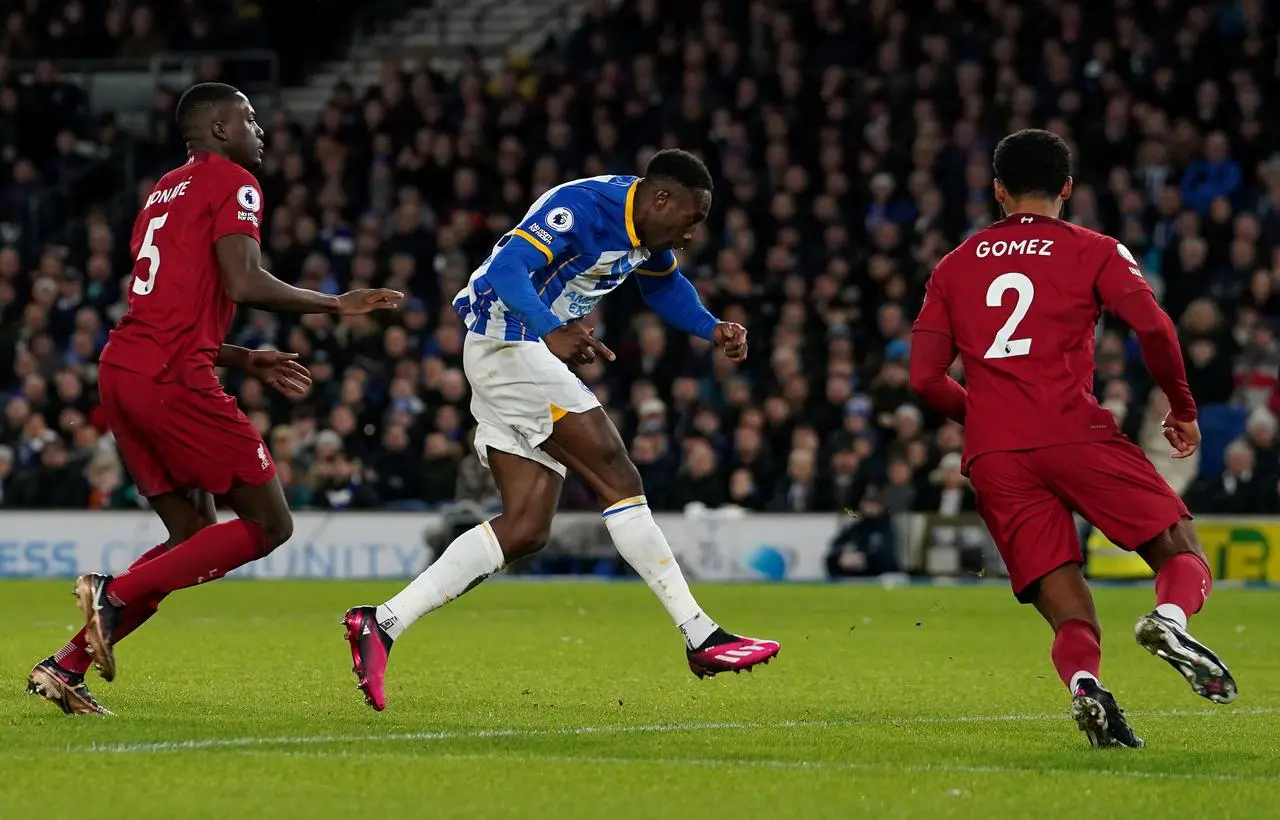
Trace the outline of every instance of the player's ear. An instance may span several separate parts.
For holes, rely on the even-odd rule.
[[[671,192],[665,188],[659,188],[654,192],[653,204],[654,208],[660,210],[666,207],[671,197]]]
[[[1059,197],[1064,201],[1068,200],[1071,196],[1073,191],[1073,177],[1068,176]]]
[[[221,141],[226,141],[230,139],[225,123],[220,120],[213,120],[210,125],[211,134],[217,139]]]
[[[994,197],[998,204],[1003,206],[1008,196],[1007,190],[999,178],[995,178],[993,181],[993,191]]]

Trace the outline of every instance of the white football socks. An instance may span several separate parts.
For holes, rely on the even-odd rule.
[[[1188,618],[1185,612],[1180,606],[1170,603],[1163,603],[1156,606],[1156,613],[1174,622],[1181,628],[1185,630],[1187,628]]]
[[[394,640],[422,616],[457,598],[488,576],[505,566],[505,557],[490,525],[485,522],[465,532],[452,542],[438,559],[399,593],[382,605],[377,607],[376,617],[383,630]]]
[[[653,518],[644,496],[635,496],[618,502],[605,510],[602,516],[619,553],[655,593],[683,634],[689,648],[696,649],[719,628],[702,610],[694,598],[665,537]]]

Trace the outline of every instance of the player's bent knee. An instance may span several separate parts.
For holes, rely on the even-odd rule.
[[[550,539],[550,527],[549,522],[545,524],[538,522],[521,522],[507,529],[499,540],[504,556],[509,560],[513,560],[531,555],[539,551],[546,546]]]
[[[273,551],[287,542],[292,536],[294,528],[292,515],[286,511],[283,515],[272,514],[264,516],[259,521],[252,518],[245,519],[258,525],[263,531],[266,537],[267,545],[267,553]]]
[[[291,515],[287,514],[280,517],[275,517],[263,528],[266,530],[270,547],[273,550],[283,545],[292,537],[294,529],[294,523]]]
[[[1175,549],[1180,552],[1187,552],[1192,553],[1207,561],[1206,557],[1193,524],[1191,520],[1185,518],[1178,521],[1168,532],[1171,541]]]
[[[1139,546],[1136,551],[1156,573],[1169,560],[1177,555],[1185,553],[1194,555],[1207,564],[1208,560],[1202,548],[1192,522],[1184,518],[1160,533],[1154,538]]]

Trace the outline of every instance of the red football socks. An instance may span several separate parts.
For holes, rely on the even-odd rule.
[[[91,664],[92,656],[88,653],[85,632],[83,628],[53,656],[54,662],[67,671],[84,675]],[[134,630],[154,614],[159,604],[159,598],[122,613],[121,620],[118,625],[114,641],[118,641]],[[167,552],[170,547],[165,543],[154,546],[142,554],[127,569],[132,570]]]
[[[1101,657],[1100,636],[1091,623],[1078,619],[1072,619],[1061,624],[1056,632],[1051,651],[1052,662],[1064,684],[1070,688],[1073,677],[1080,672],[1085,672],[1097,679],[1099,675]]]
[[[107,587],[108,598],[118,605],[126,606],[151,598],[162,597],[170,592],[213,580],[268,553],[271,546],[266,532],[259,524],[239,519],[235,519],[204,528],[188,540],[174,547],[161,556],[118,576]]]
[[[91,663],[91,656],[87,653],[85,632],[83,628],[65,645],[53,655],[54,662],[67,671],[79,674],[85,674]]]
[[[1183,552],[1176,555],[1165,562],[1155,577],[1156,600],[1158,605],[1171,604],[1179,607],[1186,616],[1193,615],[1202,608],[1212,588],[1212,577],[1208,566],[1199,556],[1192,553]]]

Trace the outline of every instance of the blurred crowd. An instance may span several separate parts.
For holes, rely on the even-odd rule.
[[[1203,412],[1206,442],[1202,457],[1174,463],[1158,428],[1165,408],[1125,330],[1107,319],[1098,339],[1098,396],[1198,513],[1280,512],[1277,435],[1280,293],[1280,125],[1266,99],[1278,99],[1277,10],[1262,1],[1115,0],[1101,16],[1065,0],[890,1],[629,0],[618,6],[598,0],[579,29],[491,75],[471,60],[455,78],[442,76],[426,61],[389,62],[367,91],[339,83],[316,123],[303,123],[274,108],[266,124],[264,248],[269,268],[286,281],[329,292],[369,285],[399,287],[413,297],[393,319],[274,316],[245,310],[228,342],[294,350],[312,370],[316,386],[305,400],[287,400],[232,372],[227,385],[266,437],[296,508],[424,507],[464,499],[491,505],[495,491],[469,446],[468,389],[460,368],[462,327],[449,302],[490,247],[546,188],[577,176],[636,173],[655,149],[678,145],[706,156],[718,185],[711,218],[680,261],[712,310],[751,329],[752,359],[739,367],[657,322],[629,283],[592,315],[619,360],[579,369],[622,430],[655,508],[734,504],[759,511],[860,511],[851,545],[885,539],[884,516],[903,511],[971,511],[974,497],[959,467],[964,431],[917,404],[909,389],[910,326],[932,264],[969,233],[995,220],[989,155],[999,136],[1022,127],[1043,126],[1065,135],[1075,150],[1077,187],[1067,218],[1119,238],[1134,251],[1180,329],[1193,390]],[[113,507],[137,504],[95,412],[95,358],[124,304],[132,214],[159,172],[182,155],[169,125],[175,95],[160,92],[141,149],[144,177],[127,209],[93,208],[54,244],[0,246],[0,391],[0,468],[4,506]],[[2,119],[0,189],[7,205],[66,173],[62,132],[109,151],[109,142],[60,115]],[[34,82],[0,87],[0,110],[79,111],[77,90]],[[571,479],[561,501],[567,508],[594,509],[589,491]],[[11,12],[6,49],[25,48],[22,10]],[[132,32],[140,4],[69,2],[63,9],[126,6]],[[835,567],[857,572],[873,550]]]
[[[362,26],[360,16],[372,9],[404,0],[374,0],[359,7],[333,0],[157,0],[68,0],[54,4],[40,0],[15,0],[0,7],[0,242],[19,248],[28,257],[39,252],[49,239],[65,242],[65,233],[82,221],[92,207],[117,206],[139,167],[150,169],[181,155],[184,147],[173,129],[171,93],[160,94],[136,136],[121,124],[135,121],[125,112],[92,108],[87,87],[94,70],[142,71],[149,83],[151,58],[178,53],[186,55],[195,81],[218,79],[253,89],[273,81],[272,64],[262,56],[274,52],[279,79],[301,80],[300,72],[320,59],[337,39]],[[288,24],[300,16],[323,14],[330,25],[322,29]],[[183,62],[168,60],[166,70],[177,68]]]

